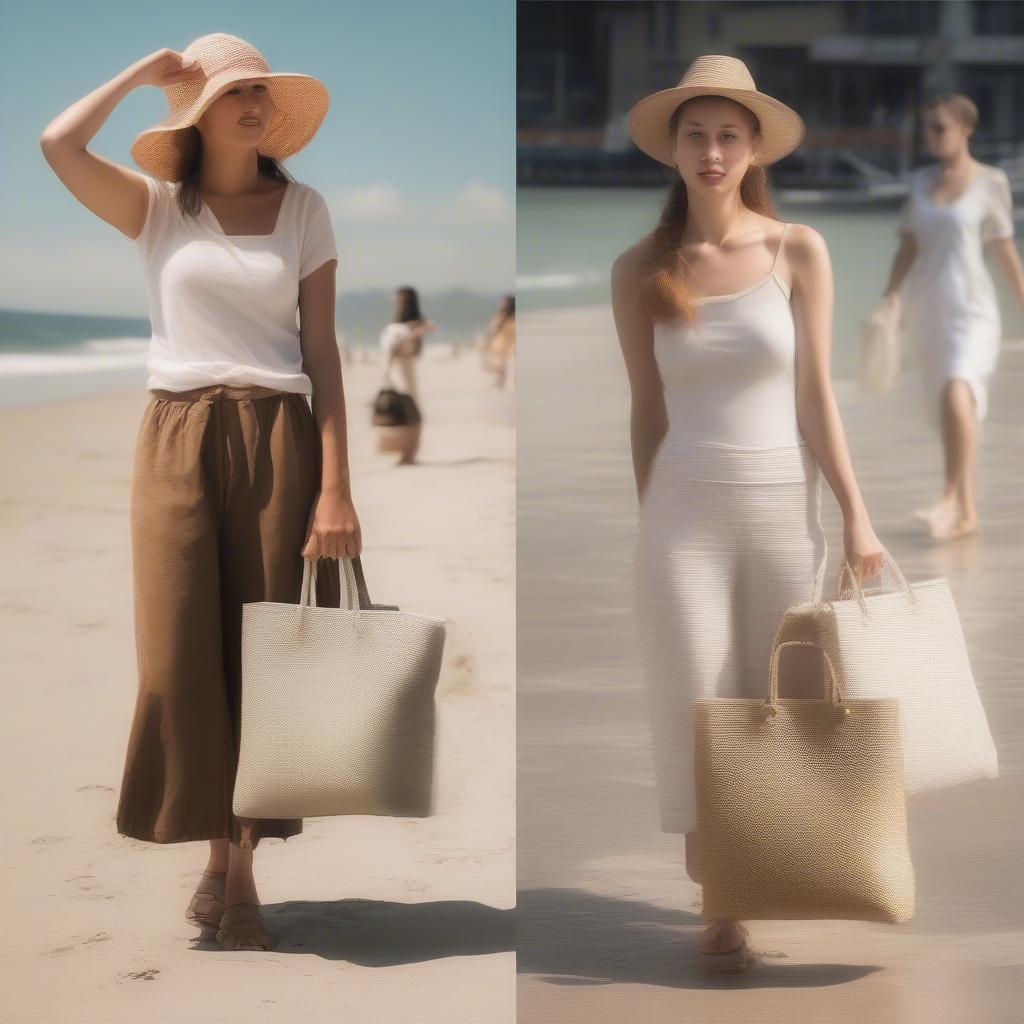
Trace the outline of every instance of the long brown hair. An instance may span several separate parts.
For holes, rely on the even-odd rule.
[[[682,253],[683,236],[688,210],[688,192],[682,177],[677,174],[668,191],[657,225],[640,243],[645,253],[647,268],[643,276],[644,299],[654,321],[681,319],[692,322],[696,309],[693,295],[686,283],[688,264]],[[751,164],[740,183],[740,200],[745,208],[772,218],[776,216],[766,169],[762,166]],[[670,121],[669,132],[674,137],[679,115],[685,105],[698,97],[692,97],[677,108]],[[755,137],[760,134],[760,121],[753,112],[744,107],[753,120]]]
[[[177,202],[182,215],[198,216],[202,201],[199,184],[203,151],[202,136],[193,124],[189,129],[187,140],[185,144],[187,156],[185,168],[177,195]],[[295,181],[275,159],[262,154],[257,154],[258,175],[284,182]]]

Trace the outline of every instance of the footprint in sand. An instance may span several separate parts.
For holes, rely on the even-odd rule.
[[[51,834],[41,836],[31,841],[31,845],[41,845],[50,844],[61,841],[66,837]]]
[[[97,784],[90,784],[78,787],[77,791],[98,790],[111,792],[113,791],[113,787],[107,785]]]
[[[108,932],[99,932],[81,941],[77,946],[69,945],[58,947],[47,952],[47,956],[55,956],[74,951],[81,946],[97,943],[110,940],[112,937]]]
[[[137,971],[128,973],[119,977],[119,981],[128,980],[154,980],[157,974],[159,974],[159,969],[153,968]]]

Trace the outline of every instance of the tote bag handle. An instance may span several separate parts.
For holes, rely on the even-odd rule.
[[[368,590],[359,555],[351,556],[346,555],[338,560],[341,597],[340,608],[353,611],[358,610],[399,610],[398,606],[372,603]],[[299,605],[316,607],[317,559],[304,557],[303,577],[300,589]]]
[[[777,645],[771,654],[769,677],[769,694],[765,701],[765,710],[769,716],[777,713],[779,659],[783,649],[792,646],[810,647],[816,649],[823,657],[828,668],[830,679],[826,700],[833,705],[836,710],[848,715],[849,710],[843,703],[836,672],[832,661],[825,649],[818,643],[800,640],[787,640]]]
[[[834,599],[842,599],[852,593],[858,602],[863,617],[869,614],[862,586],[848,561],[844,559],[837,574]],[[883,555],[881,573],[887,574],[890,580],[896,583],[896,587],[889,587],[890,591],[903,590],[914,605],[919,599],[894,560],[887,550],[882,548]]]

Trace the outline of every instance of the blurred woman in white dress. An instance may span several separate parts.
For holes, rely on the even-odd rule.
[[[997,295],[984,260],[985,246],[1002,269],[1024,309],[1024,271],[1015,245],[1011,191],[1004,170],[978,162],[970,155],[969,140],[979,119],[976,105],[963,94],[947,93],[925,102],[924,129],[928,149],[938,162],[914,171],[898,229],[901,241],[893,261],[881,309],[901,325],[918,370],[928,421],[942,436],[946,482],[942,496],[932,507],[914,512],[936,540],[954,540],[977,532],[979,524],[974,487],[976,438],[988,410],[988,380],[996,365],[1002,331]]]

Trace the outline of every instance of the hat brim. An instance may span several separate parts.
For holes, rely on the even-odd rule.
[[[799,146],[807,130],[804,121],[796,111],[775,98],[753,90],[694,86],[671,88],[654,93],[640,100],[630,109],[627,122],[628,133],[638,148],[661,163],[675,168],[674,141],[669,134],[669,121],[681,103],[696,96],[712,95],[732,99],[750,109],[759,119],[763,144],[752,162],[763,167],[789,154]]]
[[[266,80],[275,108],[269,127],[258,146],[260,153],[280,160],[299,151],[309,143],[322,123],[329,108],[329,94],[325,85],[314,77],[298,73],[274,72],[243,74],[227,71],[208,79],[196,100],[185,110],[171,114],[139,134],[132,143],[131,154],[136,163],[154,177],[169,181],[180,181],[187,156],[188,129],[198,121],[209,106],[235,83],[254,79]]]

